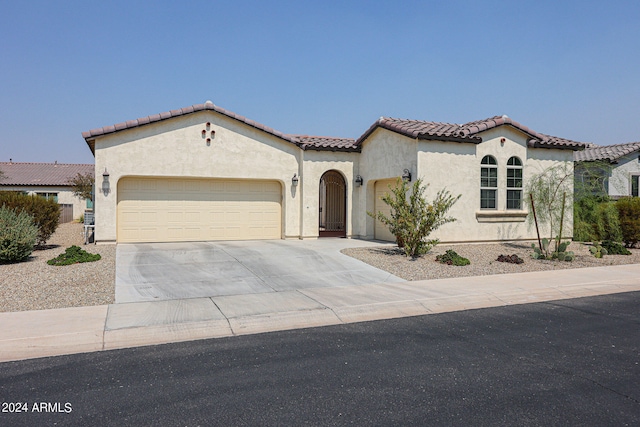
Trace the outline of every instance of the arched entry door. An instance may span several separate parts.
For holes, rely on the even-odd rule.
[[[346,237],[346,184],[341,174],[336,171],[328,171],[323,174],[320,180],[319,195],[319,237]]]

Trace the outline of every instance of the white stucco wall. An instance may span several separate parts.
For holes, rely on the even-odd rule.
[[[215,112],[204,111],[140,127],[121,131],[96,138],[95,143],[96,173],[96,241],[116,241],[117,184],[120,179],[128,176],[222,178],[278,180],[283,187],[282,209],[284,218],[282,230],[283,238],[300,237],[300,196],[297,189],[292,189],[291,176],[302,173],[298,163],[301,150],[292,144]],[[102,174],[106,167],[109,173],[111,193],[105,196],[100,190],[102,183]],[[215,135],[208,145],[205,140],[213,129]],[[206,137],[202,136],[202,129],[207,130]],[[206,122],[210,122],[210,129],[206,129]]]
[[[73,217],[75,221],[83,215],[86,208],[86,200],[75,197],[69,187],[65,186],[0,186],[0,191],[11,191],[24,192],[31,195],[35,195],[37,193],[57,193],[58,199],[58,204],[73,204]]]
[[[609,195],[613,197],[622,197],[631,195],[631,175],[640,175],[640,153],[636,151],[625,156],[619,159],[617,164],[613,165],[613,169],[610,177],[608,186],[609,190]]]
[[[319,191],[320,179],[325,172],[332,170],[338,171],[343,176],[346,186],[346,235],[351,238],[354,234],[354,226],[353,222],[355,205],[356,209],[363,189],[355,186],[354,182],[359,161],[359,153],[352,153],[325,151],[316,151],[308,150],[301,153],[304,159],[299,187],[302,193],[301,215],[304,219],[301,235],[304,238],[316,238],[319,234]]]
[[[572,170],[572,150],[532,148],[527,147],[527,135],[506,125],[481,133],[483,142],[479,144],[421,140],[417,141],[383,129],[376,130],[363,145],[359,168],[369,185],[365,201],[361,200],[360,225],[361,233],[368,238],[373,237],[373,220],[366,215],[366,210],[373,210],[374,199],[372,182],[379,178],[390,178],[401,175],[403,169],[409,165],[413,176],[420,176],[429,187],[425,193],[430,201],[440,189],[448,189],[454,196],[461,193],[461,197],[451,210],[450,215],[457,218],[456,222],[444,225],[432,235],[445,242],[521,240],[536,239],[535,227],[529,226],[525,219],[528,213],[523,200],[522,210],[506,210],[506,172],[508,159],[513,156],[519,157],[523,164],[523,199],[526,194],[527,179],[553,165],[564,164]],[[494,155],[498,164],[498,181],[497,210],[480,210],[480,176],[481,160],[486,155]],[[568,209],[564,236],[570,236],[572,227],[572,211]]]
[[[375,204],[375,182],[381,180],[395,178],[402,176],[404,169],[408,169],[414,177],[417,173],[417,141],[379,127],[363,142],[362,149],[355,173],[362,175],[364,182],[363,187],[358,189],[359,195],[354,211],[354,235],[367,239],[374,239],[374,220],[367,215],[367,211],[373,212]]]
[[[509,157],[516,156],[523,162],[524,192],[528,178],[550,166],[563,163],[572,168],[572,150],[528,148],[526,135],[508,126],[504,126],[484,132],[481,144],[415,140],[381,128],[374,131],[363,144],[361,153],[303,150],[288,142],[213,111],[203,111],[95,138],[96,178],[96,241],[101,242],[117,241],[117,217],[118,183],[123,177],[218,178],[277,180],[283,187],[282,214],[282,238],[314,238],[318,237],[320,177],[327,171],[336,170],[344,177],[346,185],[346,235],[371,239],[374,235],[374,220],[365,213],[374,210],[376,181],[397,178],[408,168],[414,179],[421,176],[428,185],[427,196],[431,199],[442,187],[462,196],[450,213],[459,221],[444,226],[433,235],[445,242],[535,239],[535,229],[523,221],[527,214],[525,204],[520,212],[506,211],[506,164]],[[480,160],[489,153],[498,160],[498,208],[488,214],[480,208]],[[108,169],[111,192],[105,196],[100,190],[102,186],[102,173]],[[363,176],[364,184],[361,188],[354,184],[356,174]],[[299,177],[299,184],[294,187],[291,180],[295,172]],[[572,230],[569,211],[565,230]],[[208,145],[206,139],[212,132],[216,134]],[[201,136],[204,128],[207,136]]]

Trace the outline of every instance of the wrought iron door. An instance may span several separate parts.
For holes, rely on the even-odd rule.
[[[341,174],[335,171],[328,171],[321,176],[319,192],[319,233],[320,237],[346,237],[346,187],[345,182]]]

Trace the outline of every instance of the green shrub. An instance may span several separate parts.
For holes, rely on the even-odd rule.
[[[620,226],[619,215],[615,203],[597,196],[587,196],[574,203],[574,229],[573,240],[583,242],[607,240],[618,241],[622,241],[622,231]]]
[[[611,241],[603,241],[601,245],[601,246],[607,250],[608,254],[613,255],[629,255],[633,254],[620,243]]]
[[[60,207],[55,201],[46,199],[38,196],[30,196],[15,192],[0,192],[0,205],[4,206],[17,212],[25,212],[32,216],[34,224],[37,226],[38,232],[36,243],[39,246],[44,245],[58,227],[60,215]]]
[[[597,207],[597,226],[598,240],[608,240],[620,242],[622,241],[622,233],[620,225],[618,210],[616,208],[615,202],[602,202]]]
[[[403,248],[406,256],[416,257],[425,254],[438,243],[438,239],[427,240],[426,238],[434,231],[446,223],[457,221],[452,217],[447,217],[446,214],[461,196],[453,196],[446,190],[438,191],[433,202],[428,202],[424,196],[426,186],[422,184],[422,179],[417,179],[413,184],[409,197],[409,184],[399,178],[395,188],[390,188],[390,193],[386,193],[382,198],[383,202],[390,206],[390,218],[381,212],[373,213],[367,211],[368,215],[388,226],[391,233],[395,235],[399,246]]]
[[[57,257],[46,262],[50,265],[61,266],[79,263],[90,262],[96,261],[101,259],[101,256],[98,254],[92,254],[85,251],[79,247],[74,245],[66,249],[66,251]]]
[[[622,231],[622,240],[629,248],[640,241],[640,198],[636,197],[625,197],[617,201],[616,205],[619,215],[620,226]]]
[[[29,257],[33,250],[37,235],[37,228],[33,223],[33,218],[25,212],[17,213],[10,209],[4,207],[0,207],[0,262],[5,263],[21,261]]]
[[[469,259],[463,257],[458,254],[453,250],[447,250],[445,254],[440,255],[436,256],[436,261],[446,264],[450,265],[461,266],[469,265],[470,263]]]

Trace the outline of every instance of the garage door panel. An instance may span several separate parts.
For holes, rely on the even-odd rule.
[[[276,182],[261,181],[125,178],[118,183],[118,242],[143,242],[266,239],[281,239],[281,185]]]

